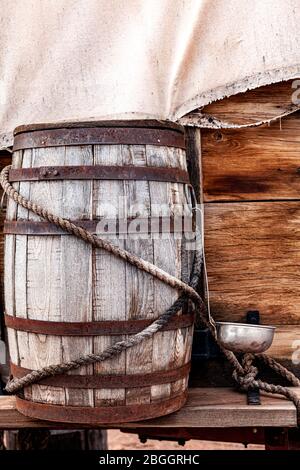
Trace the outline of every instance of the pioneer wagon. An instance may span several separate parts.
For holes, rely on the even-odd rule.
[[[299,448],[300,391],[299,204],[300,57],[296,43],[300,6],[291,0],[273,2],[181,0],[163,2],[114,2],[90,1],[87,9],[82,1],[47,2],[15,1],[0,13],[3,18],[0,36],[0,125],[2,206],[1,221],[1,333],[8,352],[1,357],[0,430],[38,429],[42,437],[51,429],[89,428],[90,441],[105,440],[100,430],[114,428],[146,438],[178,440],[200,439],[265,444],[267,448]],[[6,446],[22,445],[18,433],[6,433]]]

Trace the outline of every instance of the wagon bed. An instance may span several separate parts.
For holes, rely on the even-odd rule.
[[[229,388],[190,388],[187,404],[179,411],[168,416],[134,423],[125,423],[118,425],[112,425],[108,427],[121,429],[130,428],[193,428],[264,427],[297,427],[296,408],[292,402],[282,397],[266,394],[262,394],[261,405],[247,405],[246,395]],[[60,423],[54,423],[27,418],[16,410],[14,396],[0,396],[0,429],[33,428],[74,428],[79,426]],[[300,389],[292,388],[300,397]],[[94,427],[88,424],[89,428]],[[84,427],[81,423],[80,427]]]
[[[297,425],[297,415],[295,405],[290,401],[282,397],[266,394],[261,394],[261,405],[247,405],[247,396],[230,388],[196,388],[189,388],[189,397],[185,406],[179,411],[168,416],[145,421],[108,426],[127,432],[139,434],[142,441],[151,438],[166,440],[175,440],[183,444],[187,440],[191,439],[214,440],[233,442],[264,444],[267,449],[300,449],[300,435]],[[52,429],[78,429],[78,425],[43,421],[32,419],[23,415],[16,410],[14,396],[0,396],[0,429],[43,428]],[[292,388],[300,397],[300,389]],[[87,428],[93,428],[89,424]],[[106,426],[101,425],[102,429]]]

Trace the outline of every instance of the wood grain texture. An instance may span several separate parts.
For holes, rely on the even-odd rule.
[[[300,325],[276,325],[275,335],[273,343],[268,351],[268,354],[283,363],[288,364],[293,364],[296,375],[300,376]]]
[[[299,291],[300,279],[298,274],[300,261],[299,253],[299,217],[300,181],[299,177],[300,113],[296,112],[280,121],[258,127],[242,129],[212,130],[205,129],[201,131],[201,153],[203,193],[205,203],[205,244],[210,293],[211,309],[216,320],[245,322],[247,310],[259,310],[262,323],[278,325],[274,342],[268,353],[299,374],[299,367],[292,358],[298,355],[296,343],[299,337],[300,311]],[[215,110],[220,113],[217,117],[231,121],[230,112],[241,123],[248,119],[262,118],[258,111],[265,112],[268,108],[266,97],[271,96],[269,112],[288,104],[287,94],[290,84],[283,84],[277,90],[281,90],[283,95],[277,95],[275,88],[266,88],[253,92],[253,100],[245,104],[243,95],[216,104]]]
[[[25,307],[28,318],[32,319],[53,321],[58,320],[63,321],[61,309],[61,242],[60,237],[27,236],[27,265],[25,281],[26,285],[27,297]],[[60,363],[63,359],[62,352],[62,340],[59,336],[39,335],[28,333],[28,350],[24,351],[24,360],[31,369],[37,369],[47,365]],[[30,198],[37,203],[48,208],[55,213],[60,212],[63,204],[62,182],[56,182],[42,181],[35,184],[30,182]],[[64,148],[60,147],[55,153],[52,148],[32,149],[32,167],[47,165],[60,165],[64,158]],[[55,404],[65,404],[65,393],[64,388],[32,385],[32,400],[37,401],[45,401]],[[32,213],[28,213],[28,220],[42,220]],[[19,281],[18,289],[22,286]]]
[[[61,317],[63,321],[76,322],[93,320],[92,303],[92,247],[74,237],[60,237],[61,253],[61,272],[60,276],[61,282],[60,299]],[[62,184],[62,202],[59,212],[63,217],[71,219],[89,219],[91,215],[92,187],[92,181],[72,181],[65,180]],[[86,337],[62,337],[63,362],[67,362],[77,358],[82,355],[93,353],[93,339]],[[65,149],[63,165],[93,165],[93,160],[92,146],[77,147],[70,146]],[[78,388],[65,390],[65,404],[73,406],[94,406],[94,393],[92,389],[83,390]],[[87,375],[93,374],[93,366],[90,365],[69,373]]]
[[[128,320],[133,319],[146,318],[153,319],[157,317],[154,302],[154,278],[148,274],[143,272],[132,266],[126,264],[125,270],[126,276],[126,316]],[[147,181],[124,181],[124,187],[126,199],[126,213],[130,216],[136,217],[137,215],[147,218],[151,216],[152,203],[150,189],[151,182]],[[153,367],[152,360],[153,339],[151,338],[130,349],[126,353],[126,371],[131,374],[143,374],[150,373]],[[153,263],[154,259],[153,243],[150,237],[143,239],[136,235],[129,235],[126,239],[125,246],[128,251],[142,258],[146,261]],[[123,164],[127,165],[142,166],[146,166],[149,164],[148,160],[147,145],[139,146],[122,146],[123,160]],[[126,405],[151,403],[151,387],[141,387],[143,388],[131,389],[126,389]],[[163,166],[167,166],[166,157]],[[166,186],[165,182],[160,184]]]
[[[251,406],[247,405],[245,394],[236,392],[231,388],[190,388],[187,403],[181,410],[168,416],[134,423],[118,424],[109,427],[125,429],[144,428],[166,428],[171,427],[180,428],[184,427],[195,428],[258,427],[297,427],[296,409],[293,403],[280,396],[262,394],[262,406]],[[0,429],[33,428],[43,428],[56,429],[77,427],[71,425],[34,420],[26,417],[16,411],[14,397],[0,397]],[[292,390],[300,396],[300,390],[294,387]]]
[[[1,202],[0,213],[0,308],[2,312],[4,309],[4,245],[3,224],[5,219],[6,213],[6,201],[4,198],[2,201],[3,191],[0,187],[0,198]],[[0,172],[6,166],[11,164],[12,156],[10,152],[0,151]],[[0,334],[1,332],[1,326],[0,328]]]
[[[202,109],[202,113],[210,115],[224,121],[236,124],[249,124],[264,120],[271,119],[286,112],[293,104],[293,94],[296,90],[296,98],[300,95],[293,86],[294,79],[287,81],[260,87],[255,89],[216,101],[206,106]]]
[[[300,147],[300,112],[297,113],[268,125],[246,129],[202,130],[203,197],[205,202],[222,201],[300,199],[300,161],[299,157]]]
[[[4,274],[5,292],[4,290],[5,312],[12,312],[11,315],[16,316],[15,293],[15,263],[14,263],[16,247],[16,239],[14,235],[5,236],[5,243]],[[7,333],[9,345],[9,357],[17,363],[20,361],[18,344],[17,339],[17,332],[8,328]],[[10,199],[7,204],[6,216],[7,220],[14,220],[17,215],[17,204]],[[23,156],[23,151],[15,152],[14,162],[11,164],[15,168],[21,167]],[[19,183],[14,183],[13,185],[18,191],[19,187]]]
[[[27,237],[15,235],[15,273],[14,277],[15,287],[15,308],[16,316],[24,318],[27,318],[27,286],[23,280],[27,278]],[[18,331],[16,334],[17,336],[18,350],[23,353],[19,355],[18,361],[19,365],[23,364],[25,368],[30,362],[29,339],[29,335],[25,332]],[[27,168],[32,166],[32,152],[30,149],[23,151],[22,167]],[[19,185],[20,192],[26,197],[30,197],[30,183],[26,182],[21,182]],[[20,206],[17,206],[17,218],[28,220],[29,216],[29,212]],[[24,395],[26,399],[32,399],[32,387],[27,387],[24,391]]]
[[[163,184],[156,182],[149,182],[151,202],[151,212],[154,217],[162,215],[182,215],[183,210],[181,204],[185,202],[185,199],[182,185],[171,183]],[[174,276],[181,277],[181,243],[170,234],[162,234],[161,240],[153,240],[153,261],[155,265]],[[153,349],[152,360],[154,368],[165,370],[176,367],[177,358],[176,357],[179,352],[176,348],[176,343],[177,331],[166,331],[164,332],[158,332],[153,339]],[[182,167],[183,163],[180,158],[180,152],[164,152],[163,149],[153,146],[147,146],[147,160],[149,165],[154,166]],[[178,296],[176,292],[168,286],[157,280],[154,280],[154,308],[157,313],[161,313],[175,301]],[[172,389],[172,384],[164,384],[151,386],[151,401],[154,402],[163,398],[167,399],[171,395]]]
[[[300,321],[300,298],[298,294],[300,287],[300,278],[298,274],[300,263],[300,207],[298,202],[245,202],[241,203],[214,203],[205,205],[205,246],[211,305],[212,313],[216,320],[239,321],[244,321],[247,310],[259,310],[261,315],[261,322],[267,324],[293,324],[298,325]]]
[[[124,261],[116,258],[104,250],[93,250],[94,285],[93,292],[93,317],[94,321],[117,320],[126,320],[126,266]],[[93,217],[97,219],[106,216],[117,217],[120,210],[120,216],[125,216],[124,207],[124,181],[99,181],[94,181],[93,206]],[[100,146],[94,146],[94,163],[101,165],[122,165],[122,153],[116,144],[108,147]],[[95,406],[102,406],[125,405],[125,389],[109,389],[95,390]],[[93,366],[95,374],[124,374],[126,370],[126,352],[115,358]],[[123,340],[125,336],[103,336],[94,338],[94,353],[100,353],[115,342]],[[124,239],[110,238],[111,242],[116,244],[124,249]]]

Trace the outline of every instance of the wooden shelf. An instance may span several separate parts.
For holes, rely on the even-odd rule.
[[[248,406],[246,402],[246,395],[237,392],[230,388],[190,388],[188,403],[179,411],[168,416],[141,422],[110,426],[111,427],[125,429],[158,427],[163,428],[179,428],[183,427],[192,428],[260,427],[297,427],[296,409],[293,403],[279,396],[263,394],[261,406]],[[0,429],[39,428],[60,429],[86,427],[81,425],[69,425],[35,420],[25,417],[15,409],[15,397],[0,396]],[[300,389],[292,388],[300,397]]]

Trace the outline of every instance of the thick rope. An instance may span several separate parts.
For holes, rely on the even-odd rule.
[[[6,391],[10,393],[15,393],[21,390],[25,387],[38,382],[43,379],[70,371],[78,368],[82,366],[102,362],[111,358],[151,337],[164,326],[168,323],[170,319],[180,311],[185,305],[187,301],[187,295],[182,295],[156,320],[150,325],[140,332],[126,340],[118,342],[107,348],[100,354],[91,354],[79,357],[75,360],[66,363],[62,363],[45,367],[39,370],[32,371],[21,378],[15,378],[9,381],[6,387]],[[194,261],[193,270],[191,277],[190,285],[195,288],[199,282],[201,271],[202,258],[196,254]]]
[[[33,371],[21,378],[12,379],[6,386],[6,390],[10,393],[15,393],[27,386],[38,382],[42,379],[64,373],[85,365],[103,361],[111,358],[151,337],[165,325],[185,304],[189,297],[196,305],[201,319],[211,332],[213,337],[218,344],[221,350],[234,369],[233,378],[239,385],[241,389],[246,391],[250,389],[257,388],[268,393],[283,395],[293,402],[297,409],[298,424],[300,421],[300,399],[294,392],[283,386],[270,384],[256,378],[259,369],[252,364],[256,359],[260,360],[295,386],[300,387],[300,381],[294,374],[265,354],[244,354],[241,363],[234,353],[222,347],[218,342],[216,325],[213,319],[208,319],[205,305],[196,290],[201,271],[202,257],[200,253],[196,252],[190,283],[187,284],[163,271],[156,266],[114,245],[107,240],[103,240],[71,222],[53,214],[40,206],[20,195],[9,182],[9,170],[12,166],[7,166],[1,171],[0,182],[5,193],[18,204],[54,224],[69,233],[98,248],[104,249],[140,269],[184,293],[160,317],[142,331],[128,339],[114,344],[106,349],[100,354],[92,354],[83,356],[73,361],[45,367],[37,371]]]
[[[12,166],[8,165],[2,171],[0,177],[0,182],[3,188],[4,192],[18,204],[57,226],[63,230],[96,247],[107,251],[124,260],[134,266],[150,274],[165,283],[171,287],[184,292],[192,299],[201,304],[202,300],[198,293],[190,286],[174,276],[167,273],[153,264],[115,245],[107,240],[100,238],[68,220],[53,214],[39,205],[25,198],[18,193],[8,181],[10,167]]]
[[[113,357],[151,337],[165,325],[167,324],[171,317],[175,315],[185,304],[187,299],[186,296],[182,296],[165,312],[161,316],[145,329],[126,340],[118,342],[107,348],[100,354],[90,354],[82,356],[75,360],[70,362],[53,365],[37,370],[31,372],[21,378],[13,379],[7,384],[6,389],[9,393],[15,393],[27,386],[38,382],[43,379],[73,370],[85,365],[93,364],[97,362],[102,362]]]
[[[10,166],[6,166],[2,171],[0,177],[0,182],[5,193],[18,204],[49,221],[93,246],[104,249],[123,259],[136,267],[145,271],[174,288],[185,292],[179,297],[170,308],[165,311],[160,317],[142,331],[126,340],[118,342],[104,350],[101,354],[92,354],[83,356],[73,361],[49,366],[45,367],[38,371],[33,371],[21,378],[16,378],[8,382],[5,389],[10,393],[15,393],[27,386],[48,377],[58,375],[85,365],[103,361],[115,356],[152,336],[169,322],[170,318],[182,309],[186,302],[188,297],[196,300],[202,310],[206,309],[200,295],[195,291],[198,283],[201,271],[202,259],[201,254],[196,252],[191,280],[189,284],[187,284],[170,275],[157,267],[122,249],[105,240],[100,239],[89,232],[65,219],[55,215],[23,197],[15,190],[8,180]]]

